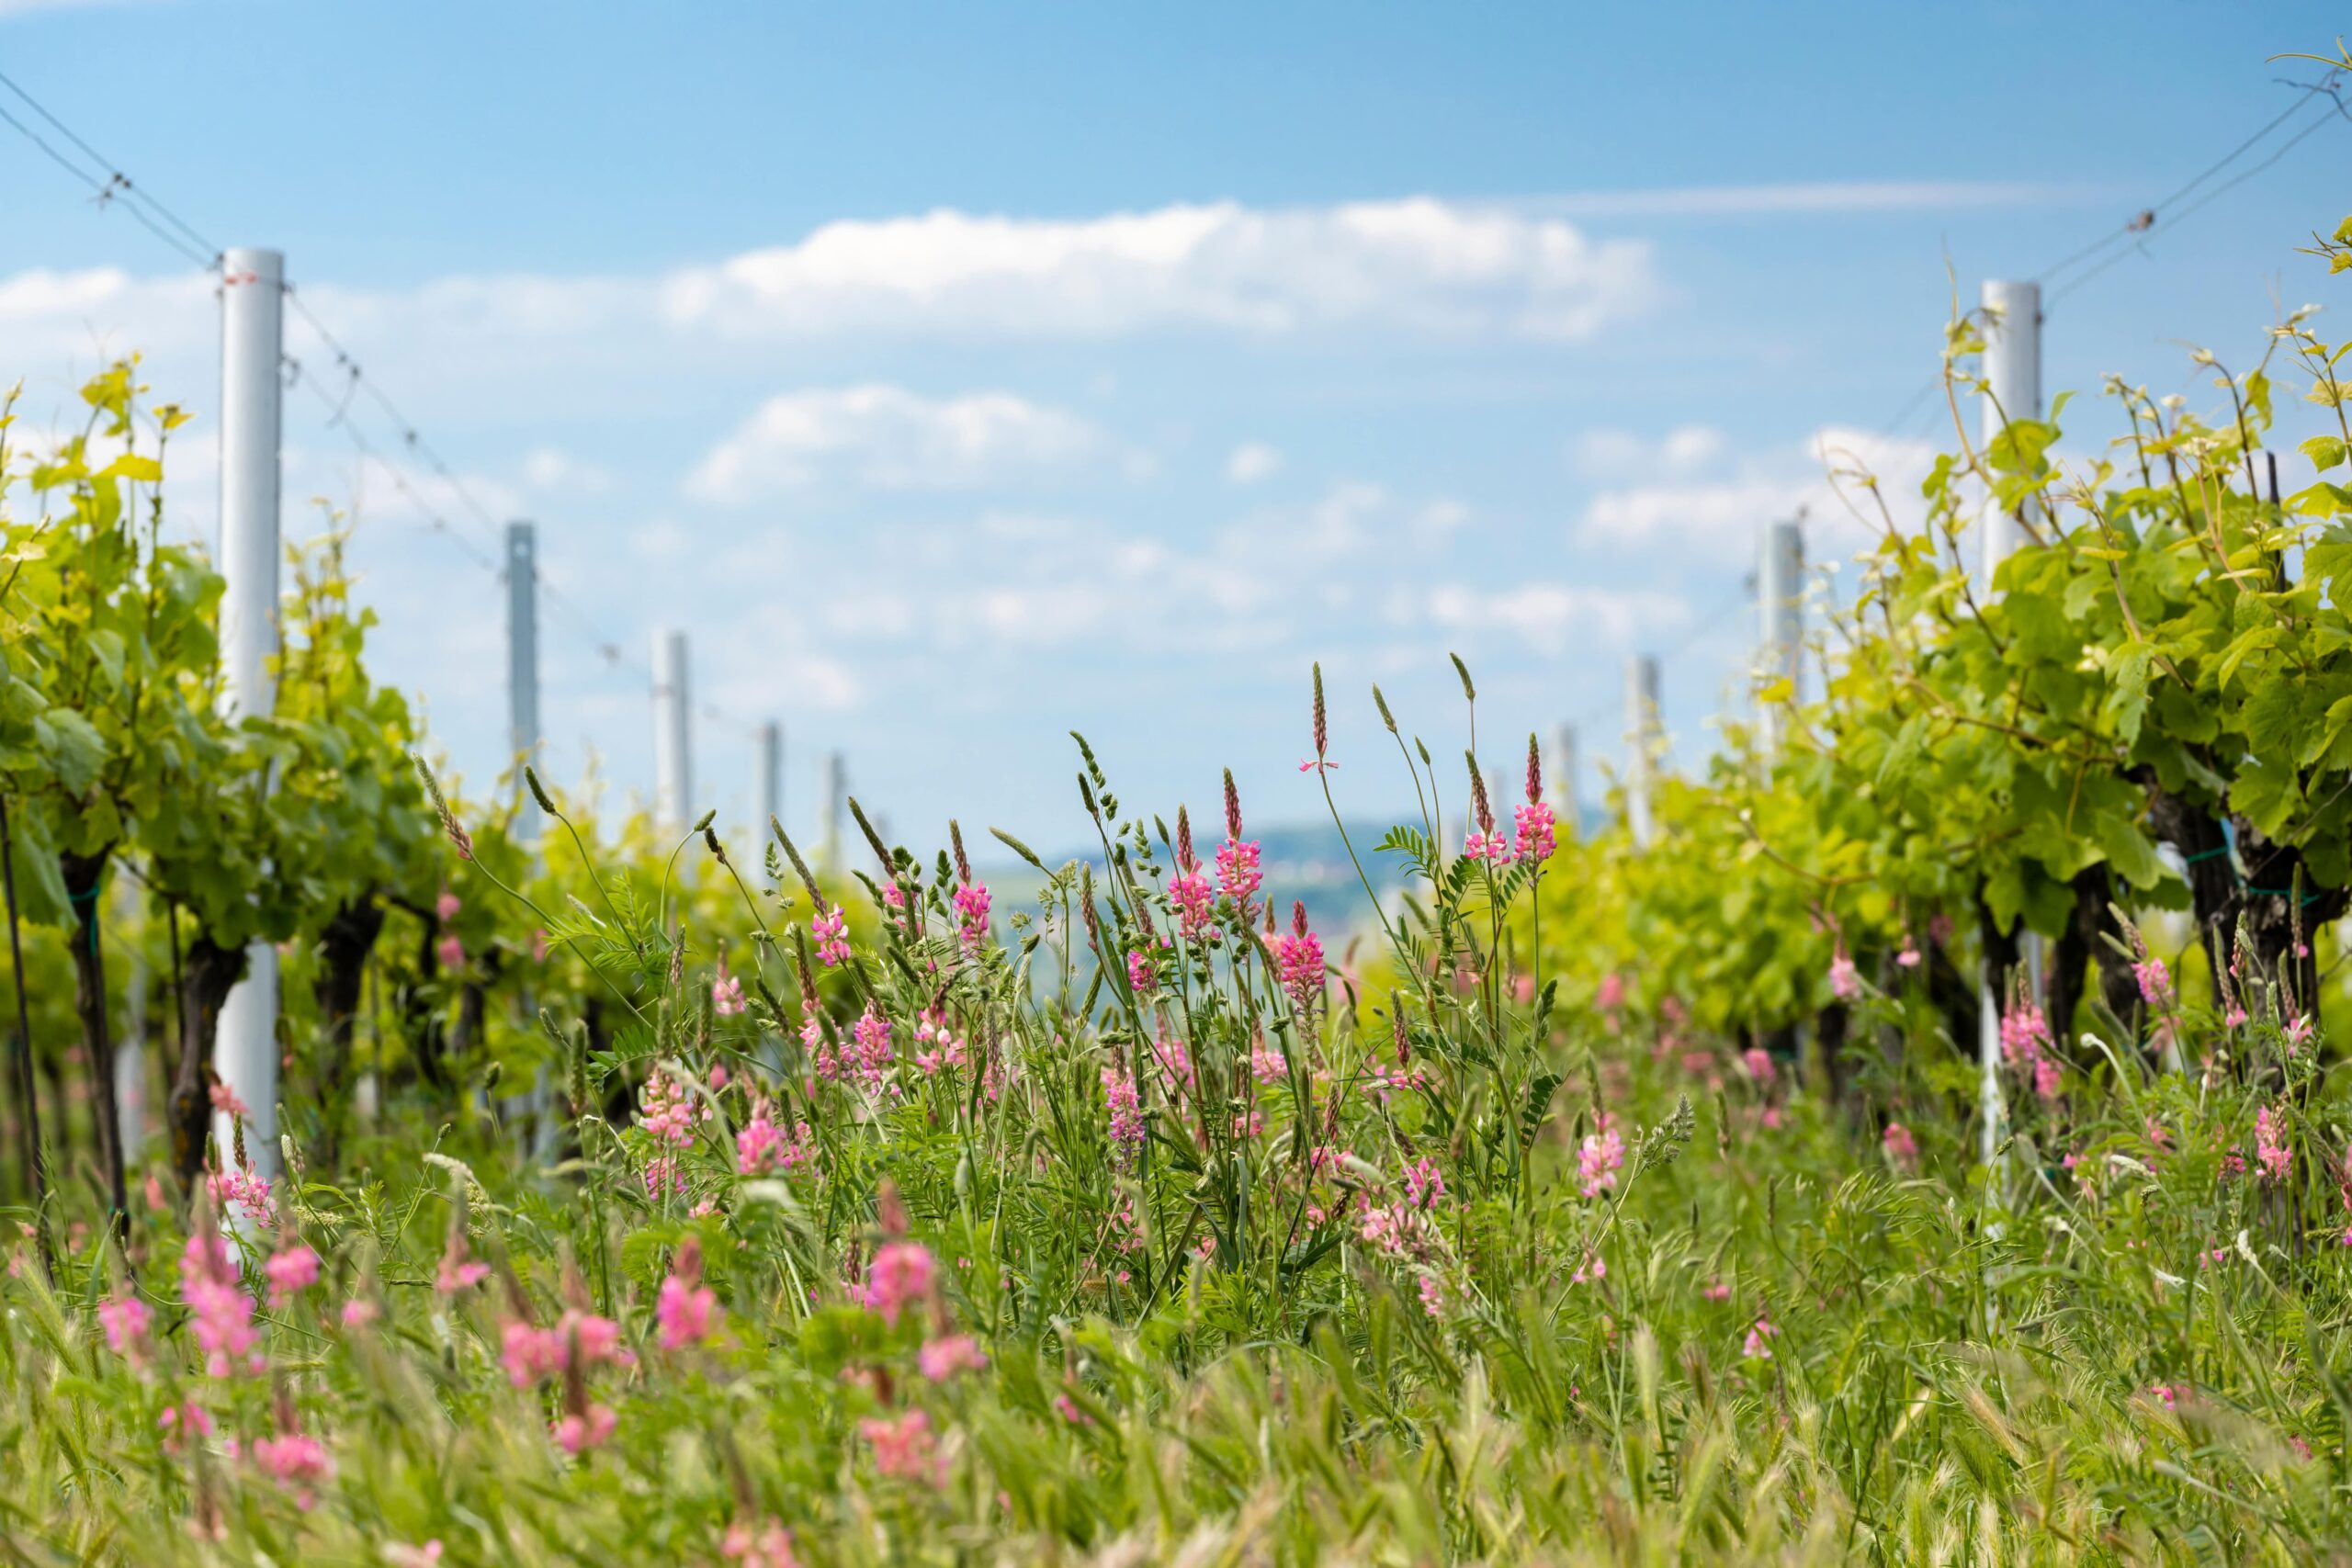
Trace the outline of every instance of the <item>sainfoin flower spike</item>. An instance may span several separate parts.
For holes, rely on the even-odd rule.
[[[1268,943],[1275,959],[1280,983],[1295,1007],[1301,1013],[1311,1012],[1321,995],[1326,963],[1321,942],[1308,929],[1303,902],[1294,901],[1293,931]]]
[[[863,1304],[877,1312],[894,1326],[907,1307],[927,1298],[933,1286],[936,1267],[932,1253],[921,1244],[909,1241],[892,1241],[878,1248],[869,1268],[862,1297]]]
[[[746,1012],[748,1005],[741,980],[729,974],[722,955],[718,963],[712,987],[713,1011],[719,1017],[732,1017]]]
[[[191,1314],[190,1334],[206,1359],[206,1370],[211,1377],[223,1378],[263,1370],[252,1300],[238,1285],[228,1247],[211,1224],[209,1208],[199,1203],[198,1226],[182,1249],[180,1292]]]
[[[873,1450],[877,1472],[888,1478],[941,1485],[945,1480],[944,1461],[936,1457],[927,1412],[915,1408],[896,1419],[870,1418],[860,1421],[859,1431]]]
[[[815,940],[818,957],[829,968],[847,964],[852,956],[845,912],[837,905],[818,908],[811,919],[810,933]]]
[[[673,1351],[693,1348],[709,1336],[718,1309],[716,1293],[702,1282],[702,1258],[699,1238],[690,1235],[678,1247],[670,1274],[663,1281],[657,1299],[656,1314],[662,1348]]]

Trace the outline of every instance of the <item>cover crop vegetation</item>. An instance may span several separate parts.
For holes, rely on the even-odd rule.
[[[1302,773],[1396,746],[1425,811],[1357,854],[1409,867],[1408,893],[1343,945],[1267,886],[1231,780],[1202,810],[1130,811],[1082,739],[1077,787],[1095,852],[1056,867],[999,832],[1046,880],[1034,905],[999,908],[955,823],[928,861],[873,832],[821,875],[779,829],[760,848],[597,824],[531,775],[548,831],[519,843],[512,811],[442,788],[401,698],[371,682],[333,532],[297,573],[277,714],[231,726],[214,717],[216,576],[158,525],[168,408],[142,416],[130,366],[92,384],[90,434],[27,468],[0,570],[0,761],[26,1030],[14,1039],[0,1545],[23,1562],[1555,1562],[1614,1559],[2313,1561],[2352,1543],[2352,1118],[2324,1015],[2352,868],[2352,505],[2340,345],[2299,311],[2238,371],[2210,357],[2217,411],[2109,387],[2110,448],[2057,463],[2065,403],[1978,446],[1962,421],[1984,322],[1955,321],[1945,347],[1954,434],[1914,527],[1860,474],[1846,488],[1880,532],[1825,658],[1821,700],[1789,708],[1770,757],[1737,732],[1703,777],[1664,785],[1653,847],[1553,822],[1532,745],[1517,799],[1488,799],[1464,668],[1465,769],[1378,704],[1388,735],[1330,735],[1316,672]],[[251,940],[286,942],[292,970],[280,1178],[209,1136],[210,1022]],[[119,1149],[107,1070],[130,955],[173,981],[164,1138]],[[2335,424],[2303,447],[2314,482],[2274,498],[2249,466],[2287,389]],[[1960,564],[1986,493],[2032,536],[1987,584]],[[2001,1011],[1998,1111],[1976,1081],[1980,994]],[[2019,960],[2031,931],[2048,957],[2038,997]],[[2319,253],[2352,265],[2352,220]]]

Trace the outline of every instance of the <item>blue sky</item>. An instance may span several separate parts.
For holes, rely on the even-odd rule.
[[[1743,686],[1753,613],[1741,597],[1758,525],[1823,495],[1824,434],[1903,479],[1925,461],[1928,410],[1886,429],[1929,376],[1952,283],[2034,275],[2211,164],[2290,102],[2273,52],[2329,49],[2341,17],[2316,5],[1060,7],[469,6],[0,4],[0,67],[213,242],[282,246],[299,289],[459,476],[401,475],[456,529],[486,542],[485,513],[537,518],[550,584],[544,709],[553,772],[596,771],[616,801],[650,784],[644,649],[656,625],[695,635],[697,794],[734,820],[748,802],[751,722],[786,724],[788,822],[810,823],[819,754],[843,750],[854,790],[922,843],[953,814],[1057,845],[1079,836],[1068,728],[1090,733],[1130,802],[1207,807],[1228,764],[1263,822],[1318,813],[1304,755],[1308,661],[1331,678],[1343,806],[1374,816],[1410,803],[1365,694],[1374,679],[1442,756],[1464,741],[1448,648],[1473,660],[1490,753],[1576,717],[1589,757],[1617,751],[1623,656],[1662,649],[1677,756],[1692,762]],[[106,350],[143,349],[156,391],[198,408],[171,497],[179,527],[210,536],[217,317],[195,271],[1,127],[0,374],[25,378],[33,423],[53,418]],[[2050,308],[2045,386],[2095,389],[2104,373],[2195,394],[2182,339],[2250,360],[2275,306],[2329,296],[2298,242],[2340,217],[2352,124],[2335,123]],[[502,761],[501,592],[299,389],[288,401],[288,535],[309,531],[308,495],[353,509],[387,675],[424,694],[439,743],[478,782]],[[293,322],[288,349],[334,389],[332,357]],[[388,451],[398,431],[363,401],[360,429]],[[1825,519],[1817,559],[1860,542]],[[2084,409],[2084,450],[2109,432]]]

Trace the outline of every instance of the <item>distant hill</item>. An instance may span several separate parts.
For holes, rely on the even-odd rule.
[[[1348,824],[1347,834],[1363,863],[1361,879],[1336,827],[1323,823],[1257,829],[1266,891],[1285,921],[1293,900],[1306,904],[1310,924],[1334,941],[1371,922],[1372,907],[1363,885],[1365,879],[1384,900],[1402,884],[1407,871],[1399,855],[1374,853],[1391,824]],[[1043,880],[1026,864],[1012,863],[987,866],[981,874],[997,893],[1000,911],[1032,906]],[[1073,851],[1041,855],[1050,866],[1080,859],[1092,863],[1100,874],[1103,862],[1098,845],[1084,852]],[[1448,843],[1460,843],[1459,823],[1448,826]],[[1586,831],[1600,828],[1603,819],[1588,811]],[[1214,840],[1203,839],[1198,846],[1205,856],[1211,852]]]

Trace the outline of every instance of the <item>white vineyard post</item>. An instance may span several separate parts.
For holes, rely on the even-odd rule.
[[[1573,725],[1562,724],[1556,728],[1552,763],[1554,804],[1556,820],[1566,833],[1581,836],[1581,806],[1577,773],[1578,761],[1577,730]]]
[[[517,843],[533,852],[547,827],[523,771],[538,766],[541,735],[537,603],[536,526],[531,521],[514,520],[507,525],[505,538],[510,726],[509,744],[515,795],[514,837]],[[544,1160],[552,1156],[557,1142],[553,1066],[543,1061],[537,1069],[529,1091],[504,1103],[508,1112],[519,1111],[520,1129],[534,1159]],[[526,1032],[535,1015],[534,999],[527,980],[521,989],[519,1012]]]
[[[128,968],[125,982],[125,1030],[116,1046],[113,1066],[119,1145],[127,1168],[140,1163],[146,1134],[147,1050],[148,1010],[151,979],[142,942],[135,939],[127,944]],[[117,879],[116,914],[126,932],[141,932],[141,904],[134,883],[126,876]]]
[[[842,822],[845,810],[846,788],[845,761],[842,753],[837,750],[828,753],[825,765],[820,841],[820,862],[825,872],[837,874],[842,867]]]
[[[220,606],[221,715],[231,720],[274,712],[276,685],[272,665],[278,647],[284,265],[281,252],[240,247],[223,254],[220,571],[225,584]],[[245,975],[228,994],[218,1017],[215,1068],[223,1085],[251,1111],[244,1145],[254,1172],[274,1180],[279,1167],[277,1140],[279,974],[277,949],[264,940],[247,948]],[[233,1118],[216,1111],[213,1132],[224,1165],[236,1138]]]
[[[687,639],[684,631],[657,630],[653,644],[653,696],[656,820],[664,833],[682,834],[693,821],[688,684],[689,680]]]
[[[514,768],[516,802],[515,838],[525,844],[535,843],[546,825],[522,774],[525,766],[537,766],[541,740],[537,602],[536,533],[534,523],[517,520],[507,525],[505,572],[507,587],[511,764]]]
[[[747,843],[754,847],[765,843],[771,820],[780,821],[783,806],[783,775],[784,735],[782,724],[771,720],[761,724],[756,734],[754,813]],[[764,859],[764,849],[754,849],[753,864],[761,864]]]
[[[1626,717],[1628,726],[1627,822],[1635,847],[1646,850],[1655,840],[1654,795],[1663,733],[1660,664],[1655,655],[1638,654],[1629,658],[1626,669]]]
[[[1766,686],[1786,680],[1791,691],[1785,700],[1758,695],[1757,710],[1758,733],[1762,753],[1768,763],[1779,754],[1786,709],[1794,707],[1802,699],[1804,551],[1801,521],[1770,523],[1762,534],[1757,589],[1760,610],[1759,674]]]
[[[1981,300],[1987,316],[1983,369],[1985,387],[1980,415],[1980,440],[1986,454],[2010,420],[2035,421],[2041,416],[2041,298],[2039,283],[1987,281],[1982,285]],[[1995,993],[1988,962],[1980,979],[1980,1055],[1983,1160],[1990,1168],[2004,1135],[2006,1112],[1999,1077],[2001,1064],[2000,1014],[2005,998]],[[1988,499],[1984,514],[1981,567],[1984,592],[1989,598],[1999,565],[2028,537],[2022,521]],[[2029,931],[2020,942],[2020,960],[2037,998],[2041,992],[2040,941]]]

